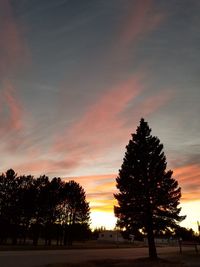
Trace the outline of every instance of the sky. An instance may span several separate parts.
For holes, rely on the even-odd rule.
[[[1,160],[0,171],[4,172],[11,167],[19,174],[32,174],[37,177],[43,173],[51,177],[61,177],[66,180],[75,180],[83,186],[87,194],[87,199],[90,203],[92,227],[106,226],[108,229],[114,227],[116,219],[113,214],[115,179],[122,164],[126,146],[143,116],[152,129],[152,134],[158,136],[163,145],[168,164],[167,168],[172,170],[182,189],[182,197],[181,201],[182,213],[188,217],[181,225],[197,230],[197,220],[200,220],[200,125],[199,121],[200,107],[200,72],[200,1],[196,0],[28,0],[0,0],[0,156]]]

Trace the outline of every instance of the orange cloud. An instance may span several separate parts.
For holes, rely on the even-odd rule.
[[[93,212],[96,211],[110,212],[113,213],[114,205],[116,205],[116,202],[113,196],[113,199],[107,200],[94,199],[86,198],[89,200],[90,204],[90,206]]]
[[[74,180],[82,185],[86,190],[87,194],[91,196],[91,197],[95,197],[95,195],[99,195],[100,194],[108,196],[110,194],[111,196],[114,191],[115,178],[118,176],[115,174],[104,174],[102,175],[91,175],[87,176],[71,177],[63,178],[65,181]]]
[[[186,202],[199,201],[200,199],[200,189],[199,191],[195,191],[187,192],[182,191],[182,194],[181,201]]]
[[[113,205],[116,204],[115,201],[113,194],[116,190],[115,185],[115,178],[118,176],[115,174],[105,174],[103,175],[98,175],[82,176],[78,177],[64,178],[65,181],[74,180],[80,184],[86,191],[87,197],[87,201],[89,201],[92,212],[96,211],[100,211],[113,212]]]
[[[200,166],[197,164],[193,164],[184,166],[176,168],[175,167],[174,174],[175,178],[179,181],[179,183],[182,188],[182,200],[185,201],[189,201],[200,200],[200,186],[199,182],[200,172]]]
[[[116,202],[113,195],[116,191],[116,183],[115,178],[118,176],[115,174],[108,175],[85,176],[76,178],[74,179],[81,184],[86,190],[87,194],[87,198],[90,204],[92,211],[113,212],[113,206]],[[200,201],[200,189],[199,182],[200,170],[200,166],[196,165],[190,165],[177,168],[174,171],[174,176],[179,182],[179,184],[182,188],[182,194],[181,203],[185,203],[195,201]]]

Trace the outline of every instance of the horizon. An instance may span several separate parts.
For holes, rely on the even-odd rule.
[[[197,221],[200,221],[200,127],[198,120],[200,95],[199,84],[200,55],[199,50],[200,2],[195,0],[188,1],[142,0],[112,0],[108,1],[88,0],[46,0],[42,1],[36,0],[0,0],[0,137],[1,172],[12,168],[19,174],[31,174],[37,176],[43,173],[52,179],[54,176],[77,181],[86,191],[88,200],[91,204],[91,216],[94,225],[107,222],[106,228],[113,227],[115,220],[112,209],[114,204],[115,178],[122,163],[126,147],[142,116],[147,120],[152,131],[152,135],[158,136],[163,145],[169,169],[174,170],[174,175],[182,189],[181,214],[188,216],[181,225],[197,230]]]
[[[107,175],[99,175],[100,181],[103,179],[109,180],[109,186],[105,187],[105,183],[100,185],[101,190],[99,190],[96,194],[101,197],[97,198],[94,192],[94,187],[90,185],[90,180],[95,177],[93,175],[89,176],[67,177],[60,177],[63,181],[68,182],[73,180],[81,185],[85,191],[86,195],[86,199],[89,204],[91,213],[90,218],[91,219],[90,224],[91,229],[93,230],[97,228],[105,227],[106,230],[112,230],[116,227],[116,223],[117,219],[114,215],[114,205],[118,203],[116,201],[114,198],[114,193],[118,192],[116,188],[116,183],[115,179],[118,175],[111,174]],[[185,196],[182,194],[179,207],[181,207],[181,215],[186,215],[186,219],[183,220],[179,225],[188,229],[193,229],[195,233],[199,233],[198,227],[198,223],[199,219],[198,215],[193,219],[193,212],[188,202],[183,200]],[[199,201],[194,201],[193,207],[199,208]],[[34,175],[34,180],[41,176],[46,175],[45,173],[41,173],[36,178]],[[18,176],[30,175],[32,174],[21,174],[17,173]],[[105,192],[104,190],[109,188],[112,192]],[[51,179],[59,176],[49,177],[51,181]],[[97,175],[94,180],[97,181]],[[103,192],[101,191],[103,189]]]

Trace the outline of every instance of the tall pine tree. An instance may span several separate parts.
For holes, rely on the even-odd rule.
[[[178,183],[172,176],[173,172],[171,170],[167,171],[166,169],[167,165],[166,158],[163,151],[163,146],[158,138],[151,135],[151,130],[148,125],[148,123],[141,119],[140,124],[136,131],[136,134],[132,134],[132,138],[126,148],[127,150],[118,176],[116,180],[119,191],[121,191],[115,195],[119,205],[114,207],[115,216],[118,217],[118,226],[132,232],[140,230],[147,234],[149,249],[149,257],[153,259],[157,258],[156,248],[154,238],[154,232],[158,230],[163,230],[175,227],[178,222],[182,221],[185,217],[179,215],[181,209],[178,207],[181,194],[181,189],[178,185]]]

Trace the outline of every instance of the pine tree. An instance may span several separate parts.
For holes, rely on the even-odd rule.
[[[142,118],[135,134],[132,134],[132,138],[126,148],[127,150],[118,176],[116,180],[118,189],[120,192],[114,195],[118,202],[118,206],[114,208],[115,215],[118,219],[118,226],[132,232],[140,230],[147,234],[149,249],[149,257],[153,259],[157,258],[156,248],[154,238],[154,232],[157,230],[164,230],[168,228],[172,228],[176,226],[178,222],[182,221],[186,217],[179,215],[181,208],[178,208],[179,202],[181,195],[181,189],[178,185],[178,183],[172,176],[173,172],[171,170],[167,171],[166,169],[167,165],[166,158],[163,151],[163,146],[158,138],[151,135],[151,130],[148,125]]]

